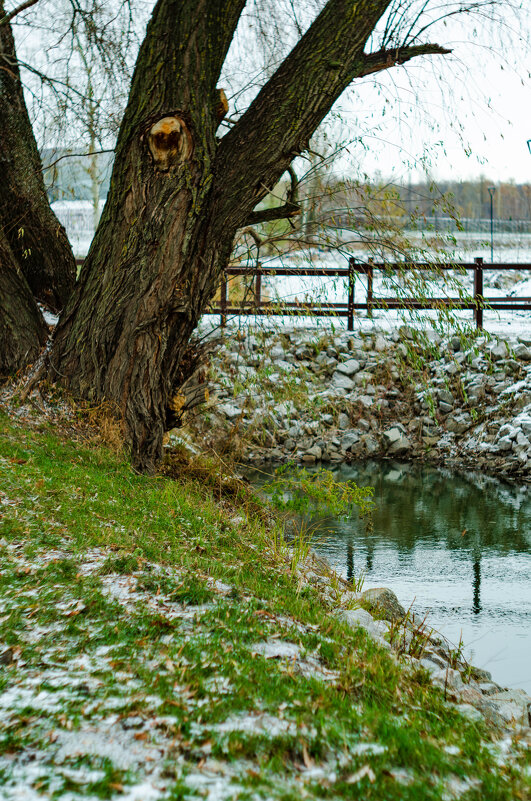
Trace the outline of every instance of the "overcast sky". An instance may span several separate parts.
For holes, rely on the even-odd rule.
[[[502,20],[510,30],[462,15],[440,24],[421,38],[454,48],[452,55],[425,57],[358,82],[340,98],[334,110],[334,121],[327,128],[329,138],[347,146],[335,169],[355,177],[362,173],[404,180],[422,177],[424,163],[435,178],[460,180],[484,175],[494,182],[513,179],[517,182],[531,182],[531,155],[526,143],[531,137],[531,52],[528,45],[531,25],[531,0],[524,0],[524,11],[512,17],[508,12],[509,0],[502,0],[493,7],[501,10]],[[226,86],[231,102],[230,113],[236,116],[251,98],[254,91],[240,94],[242,82],[247,81],[255,68],[285,57],[300,30],[309,24],[326,0],[248,0],[220,85]],[[51,38],[61,32],[47,33],[25,28],[22,17],[15,29],[20,52],[31,63],[45,58]],[[50,13],[65,0],[43,0],[25,13],[28,22],[35,21],[38,12],[50,20]],[[145,20],[153,4],[152,0],[132,0],[139,20]],[[424,0],[395,1],[395,5],[413,14]],[[434,0],[434,9],[441,8],[446,14],[459,0]],[[109,9],[116,8],[118,0],[100,0]],[[372,48],[379,49],[376,36]],[[264,49],[267,55],[255,55]]]

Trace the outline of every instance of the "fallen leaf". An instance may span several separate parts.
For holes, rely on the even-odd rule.
[[[305,767],[309,769],[313,767],[314,763],[309,754],[305,743],[303,743],[302,751],[303,753],[303,759]]]

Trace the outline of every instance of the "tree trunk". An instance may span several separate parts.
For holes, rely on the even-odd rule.
[[[7,22],[0,26],[0,128],[2,140],[0,150],[0,227],[8,241],[12,252],[35,297],[55,313],[64,307],[75,282],[75,262],[65,231],[50,208],[43,181],[41,162],[24,99],[11,28]],[[4,15],[4,0],[0,0],[0,20]]]
[[[48,333],[47,327],[34,299],[26,280],[20,271],[6,239],[0,230],[0,377],[4,378],[15,373],[35,360],[46,341]]]
[[[367,67],[363,46],[389,0],[331,0],[234,128],[218,144],[215,137],[220,104],[216,83],[245,0],[158,0],[138,57],[129,100],[118,139],[109,195],[96,235],[78,283],[55,334],[49,373],[78,395],[95,401],[106,400],[123,421],[125,441],[131,446],[134,463],[142,470],[153,471],[160,456],[168,402],[175,388],[179,365],[191,334],[215,290],[229,258],[235,233],[245,224],[255,206],[277,182],[346,86]]]

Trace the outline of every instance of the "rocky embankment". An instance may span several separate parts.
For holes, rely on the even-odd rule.
[[[379,587],[357,592],[346,589],[338,593],[338,579],[320,557],[310,554],[306,563],[299,568],[301,580],[317,587],[323,599],[340,619],[353,628],[360,626],[382,646],[390,650],[413,671],[426,670],[433,684],[443,689],[446,697],[458,705],[461,712],[474,720],[484,720],[499,731],[517,732],[522,741],[531,744],[531,698],[524,690],[504,688],[494,681],[490,672],[470,665],[464,658],[460,647],[455,647],[430,627],[426,620],[401,606],[395,594],[389,588]]]
[[[478,468],[522,479],[531,476],[531,336],[510,340],[478,338],[472,344],[457,336],[445,339],[433,334],[425,345],[419,344],[413,330],[405,326],[390,333],[375,329],[369,333],[332,332],[315,329],[290,329],[231,333],[221,340],[212,361],[210,406],[194,423],[206,439],[234,450],[248,462],[292,460],[301,463],[352,461],[369,457],[416,458]]]

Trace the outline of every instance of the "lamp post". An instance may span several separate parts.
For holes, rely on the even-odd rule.
[[[497,187],[492,186],[487,188],[490,196],[490,234],[491,248],[490,246],[491,254],[491,263],[493,263],[493,197]]]

